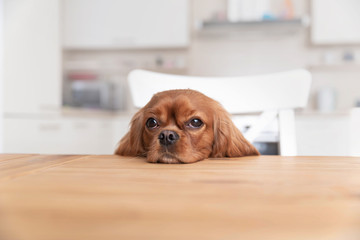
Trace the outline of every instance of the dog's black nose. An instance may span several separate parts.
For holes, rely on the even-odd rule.
[[[165,130],[161,132],[158,137],[159,140],[161,145],[167,146],[176,143],[179,138],[179,135],[174,131],[169,130]]]

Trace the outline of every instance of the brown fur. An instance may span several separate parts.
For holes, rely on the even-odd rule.
[[[191,163],[211,157],[237,157],[253,155],[260,155],[254,146],[249,143],[235,126],[231,120],[229,113],[217,102],[199,92],[192,90],[170,90],[155,94],[148,104],[137,112],[132,119],[130,131],[122,138],[115,153],[119,155],[130,156],[141,156],[146,157],[148,162],[175,163]],[[176,132],[180,138],[175,144],[166,148],[159,143],[158,136],[162,130],[171,130]],[[185,123],[195,117],[201,119],[203,123],[201,127],[196,129],[187,127]],[[148,129],[145,122],[150,118],[154,118],[160,123],[158,128],[154,129]]]

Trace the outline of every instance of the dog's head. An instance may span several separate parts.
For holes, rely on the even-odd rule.
[[[158,93],[152,98],[148,104],[137,112],[132,119],[130,131],[122,138],[116,154],[128,156],[142,156],[146,157],[148,162],[157,163],[192,163],[210,157],[236,157],[252,155],[259,155],[258,151],[246,140],[232,122],[228,113],[223,109],[219,103],[199,92],[192,90],[171,90]]]

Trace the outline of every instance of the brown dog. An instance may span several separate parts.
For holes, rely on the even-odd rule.
[[[253,155],[259,155],[257,149],[248,142],[231,120],[229,114],[219,103],[199,92],[192,90],[170,90],[155,94],[152,98],[149,103],[137,112],[132,119],[130,131],[121,139],[119,146],[115,153],[120,155],[129,156],[141,156],[146,157],[148,162],[155,163],[191,163],[211,157],[237,157]]]

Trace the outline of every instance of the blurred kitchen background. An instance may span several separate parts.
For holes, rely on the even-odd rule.
[[[237,76],[268,73],[300,68],[305,68],[312,72],[313,80],[311,94],[307,108],[296,112],[296,127],[298,151],[299,155],[360,155],[360,114],[356,107],[360,107],[360,1],[354,0],[130,0],[0,0],[1,17],[0,38],[2,105],[3,111],[1,149],[7,153],[112,154],[118,141],[125,133],[134,110],[127,88],[126,78],[129,71],[138,68],[174,74],[202,76]]]

